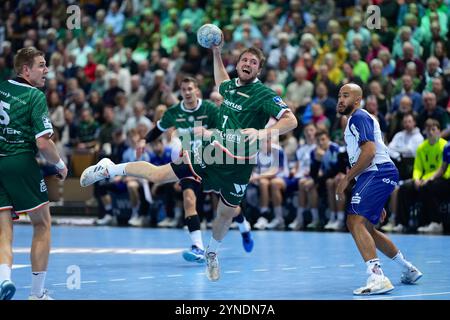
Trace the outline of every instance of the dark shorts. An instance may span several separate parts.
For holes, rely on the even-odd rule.
[[[34,155],[31,153],[24,153],[6,157],[0,157],[0,210],[12,210],[20,214],[35,210],[48,203],[48,196],[47,187]]]
[[[298,191],[299,186],[298,185],[298,181],[301,179],[297,177],[284,177],[283,179],[285,183],[286,188],[285,193],[294,193],[292,192]]]
[[[363,216],[369,220],[373,224],[378,224],[382,211],[386,202],[398,183],[399,178],[399,174],[397,169],[393,163],[384,163],[377,166],[378,170],[370,171],[361,174],[352,190],[351,196],[351,200],[347,208],[348,214],[354,214]]]

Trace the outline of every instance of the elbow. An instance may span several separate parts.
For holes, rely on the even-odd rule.
[[[289,121],[289,129],[291,130],[295,130],[293,129],[297,128],[298,124],[297,118],[295,116],[292,112],[287,112]]]
[[[44,138],[38,138],[36,141],[36,145],[39,151],[45,151],[48,147],[48,140]]]

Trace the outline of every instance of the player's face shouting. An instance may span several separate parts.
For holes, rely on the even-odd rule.
[[[253,81],[257,76],[260,71],[260,62],[257,56],[251,53],[246,53],[241,56],[241,58],[238,63],[236,68],[239,78],[242,83],[248,83]]]
[[[181,94],[185,103],[189,104],[189,105],[198,103],[197,102],[197,98],[198,98],[197,94],[198,88],[191,82],[182,82],[180,88]]]
[[[31,84],[36,87],[43,87],[45,84],[45,78],[48,72],[48,69],[46,65],[46,62],[43,56],[38,56],[34,58],[34,62],[32,68],[28,69],[29,75],[29,79]]]

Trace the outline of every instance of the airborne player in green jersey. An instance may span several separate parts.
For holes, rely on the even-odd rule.
[[[50,231],[51,221],[47,189],[35,157],[38,150],[47,161],[55,165],[60,178],[65,179],[67,172],[67,168],[61,159],[53,142],[50,138],[53,133],[52,125],[48,116],[48,110],[45,94],[35,87],[43,87],[45,83],[45,76],[48,72],[43,53],[31,47],[19,50],[14,59],[14,67],[18,78],[0,83],[0,300],[11,299],[15,292],[15,287],[11,280],[13,225],[12,221],[16,214],[28,214],[33,226],[33,240],[31,250],[32,282],[30,299],[46,300],[50,299],[44,288],[47,267],[50,249]]]
[[[203,100],[199,98],[199,90],[197,80],[191,77],[185,77],[181,82],[180,89],[183,100],[167,110],[157,124],[148,134],[145,142],[150,143],[156,139],[164,132],[171,128],[177,128],[177,133],[181,139],[187,138],[184,144],[187,149],[198,148],[202,143],[201,139],[195,139],[194,132],[194,125],[201,126],[207,129],[217,128],[218,124],[218,117],[219,109],[215,104],[207,100]],[[204,248],[200,228],[200,220],[197,212],[196,205],[197,201],[201,194],[201,182],[191,177],[187,177],[179,181],[183,192],[183,203],[186,223],[192,243],[191,249],[183,251],[183,256],[186,261],[194,261],[200,263],[205,262],[204,253]],[[244,249],[249,252],[253,249],[253,239],[251,238],[249,225],[241,213],[238,221],[243,239]]]
[[[239,205],[244,196],[255,161],[259,139],[275,138],[292,130],[297,126],[297,119],[282,100],[276,93],[263,85],[257,78],[261,72],[265,59],[263,54],[258,48],[250,48],[243,51],[240,56],[236,67],[238,78],[230,80],[221,57],[222,41],[221,46],[213,46],[215,84],[219,87],[219,92],[225,97],[220,109],[220,122],[216,131],[211,131],[204,129],[200,130],[204,139],[211,139],[210,143],[204,148],[193,149],[190,156],[188,151],[184,151],[182,163],[172,163],[158,167],[145,162],[137,162],[120,164],[116,165],[105,159],[85,170],[80,179],[80,186],[87,186],[100,180],[119,175],[128,175],[147,179],[153,182],[161,183],[176,181],[188,177],[192,177],[202,182],[204,189],[216,191],[220,196],[216,217],[213,223],[213,232],[205,254],[207,264],[206,273],[209,280],[217,281],[220,276],[217,251],[228,230],[233,218],[239,214]],[[265,129],[265,127],[271,117],[277,120],[275,124]]]

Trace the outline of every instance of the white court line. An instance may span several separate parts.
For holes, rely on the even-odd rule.
[[[143,276],[145,277],[141,277],[137,278],[142,280],[143,279],[152,279],[155,277],[153,276]]]
[[[426,263],[431,264],[437,264],[442,262],[439,260],[429,260],[431,261],[426,261]]]
[[[355,265],[353,264],[342,264],[344,265],[340,265],[338,266],[342,268],[355,267]]]
[[[225,271],[224,273],[230,274],[233,273],[239,273],[242,271],[232,270],[230,271]]]
[[[68,284],[66,283],[55,283],[57,284],[52,284],[52,286],[63,286]]]
[[[87,281],[81,281],[81,283],[97,283],[97,281],[95,280],[91,280]]]
[[[251,271],[258,272],[266,272],[270,270],[267,269],[255,269]]]
[[[282,268],[282,270],[295,270],[298,268],[296,267],[284,267],[286,268]]]
[[[119,278],[117,279],[111,279],[108,281],[113,282],[123,281],[127,280],[123,278]]]
[[[203,272],[199,272],[201,273],[196,273],[196,275],[205,275],[205,273]]]
[[[381,297],[373,298],[366,298],[354,299],[357,300],[387,300],[400,298],[417,297],[424,296],[428,296],[445,295],[450,294],[450,290],[449,292],[444,292],[426,293],[410,295],[392,296]]]
[[[181,277],[184,275],[180,274],[175,274],[171,275],[167,275],[167,277]]]
[[[325,266],[312,266],[309,268],[314,269],[323,269],[327,267]]]

